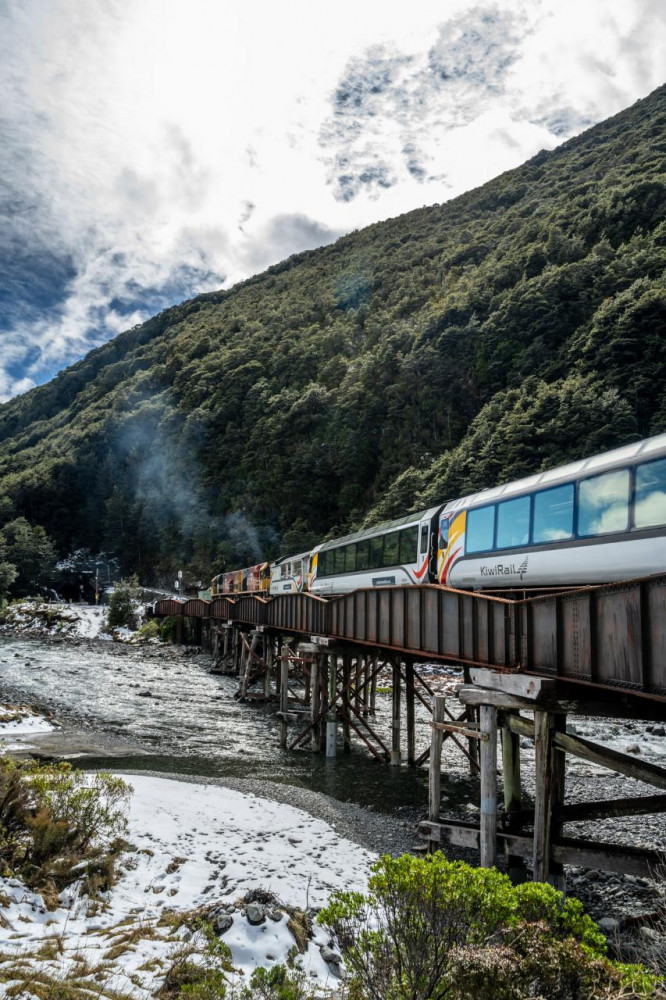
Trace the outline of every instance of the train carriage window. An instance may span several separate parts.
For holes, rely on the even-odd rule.
[[[383,562],[384,566],[391,566],[399,564],[400,537],[400,532],[396,531],[384,536],[384,555]]]
[[[417,552],[419,535],[419,529],[417,524],[415,526],[404,529],[400,532],[399,561],[401,564],[408,563],[413,563],[417,560],[418,556]],[[426,552],[427,550],[427,540],[426,542]]]
[[[357,546],[356,567],[358,571],[367,570],[369,567],[369,558],[370,544],[368,539],[360,541]]]
[[[420,543],[419,550],[420,554],[426,554],[428,551],[429,529],[429,524],[422,524],[420,531]]]
[[[497,529],[496,548],[501,549],[515,547],[528,544],[529,540],[530,514],[531,499],[528,495],[500,503],[497,510]]]
[[[578,531],[580,535],[596,535],[626,530],[628,526],[629,504],[629,486],[630,478],[628,470],[618,470],[581,481],[579,489]]]
[[[466,536],[466,552],[469,553],[486,551],[492,549],[494,540],[495,510],[494,506],[469,510],[467,515]]]
[[[660,460],[638,466],[636,470],[635,491],[634,524],[637,529],[666,524],[666,460]]]
[[[568,484],[540,492],[534,495],[533,514],[533,534],[532,539],[534,543],[542,543],[571,538],[573,534],[574,496],[574,484]]]
[[[356,571],[356,542],[345,546],[345,572],[348,573]]]
[[[336,574],[340,573],[344,573],[345,559],[345,552],[344,547],[339,547],[339,548],[332,550],[334,555],[334,571]]]
[[[384,536],[378,536],[370,539],[370,547],[369,568],[374,569],[381,568],[383,564],[383,554]]]
[[[317,555],[317,577],[323,577],[327,575],[327,551],[320,551]]]

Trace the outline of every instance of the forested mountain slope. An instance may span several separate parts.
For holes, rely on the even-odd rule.
[[[62,552],[80,546],[121,552],[125,569],[138,568],[143,577],[184,564],[203,576],[211,569],[301,548],[328,534],[644,436],[666,429],[666,86],[621,114],[460,198],[365,228],[317,251],[301,254],[226,292],[207,294],[165,312],[93,352],[49,383],[0,407],[0,490],[12,503],[0,501],[6,519],[22,516],[45,527]]]

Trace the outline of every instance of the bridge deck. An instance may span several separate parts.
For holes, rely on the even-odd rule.
[[[317,635],[352,644],[399,651],[414,658],[480,665],[502,670],[521,671],[635,693],[666,703],[666,575],[601,586],[582,588],[514,601],[486,594],[464,592],[434,586],[381,588],[357,591],[327,600],[307,593],[269,597],[247,594],[185,601],[161,600],[155,605],[155,614],[232,622],[306,635]]]

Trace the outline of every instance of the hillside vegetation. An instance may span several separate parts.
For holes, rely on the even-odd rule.
[[[121,552],[124,571],[137,570],[143,579],[185,564],[197,575],[303,547],[334,533],[666,429],[666,86],[650,97],[556,149],[446,204],[422,209],[356,232],[323,249],[298,255],[231,289],[197,297],[120,336],[42,386],[0,407],[0,490],[7,521],[22,517],[44,526],[61,553],[80,546]]]

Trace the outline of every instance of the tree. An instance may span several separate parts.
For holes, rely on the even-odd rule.
[[[55,566],[56,553],[54,543],[41,525],[32,525],[22,516],[5,525],[0,534],[4,544],[6,561],[15,567],[15,576],[9,585],[12,593],[18,596],[33,593],[48,580]],[[0,562],[2,562],[2,553],[0,549]]]
[[[136,623],[136,613],[135,602],[140,594],[140,590],[136,576],[121,581],[114,586],[109,602],[107,618],[107,624],[109,628],[122,627],[133,627]]]

